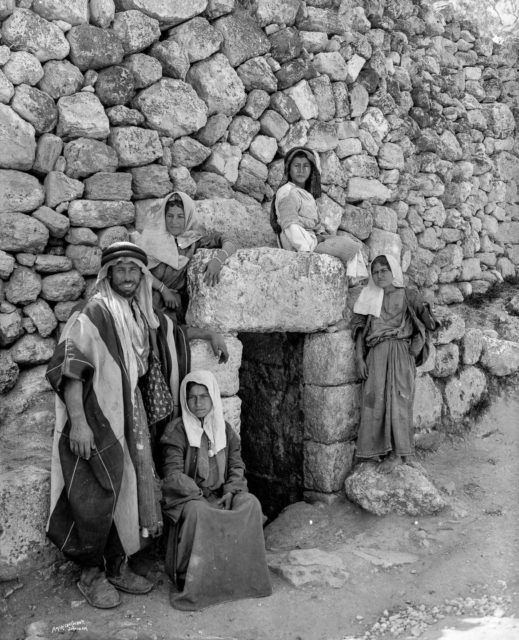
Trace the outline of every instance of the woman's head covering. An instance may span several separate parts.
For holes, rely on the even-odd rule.
[[[227,443],[225,423],[219,387],[215,377],[212,372],[205,370],[194,370],[183,379],[180,389],[180,401],[182,412],[182,418],[190,447],[200,448],[202,433],[206,433],[210,443],[209,455],[214,455],[226,447]],[[190,382],[203,385],[207,388],[212,401],[212,408],[208,415],[201,422],[190,410],[187,403],[187,387]]]
[[[141,207],[145,218],[145,222],[142,232],[133,232],[132,238],[138,246],[142,248],[148,256],[151,268],[156,267],[161,261],[175,269],[181,269],[188,263],[188,258],[179,254],[178,248],[185,249],[202,237],[206,233],[197,217],[196,206],[193,200],[185,193],[177,191],[168,194],[163,198],[151,200]],[[185,227],[183,232],[175,238],[167,231],[166,222],[166,209],[170,200],[176,196],[180,198],[184,210],[185,220]]]
[[[130,242],[117,242],[112,244],[103,251],[101,262],[102,266],[98,274],[96,284],[97,293],[93,298],[103,300],[113,318],[121,344],[132,388],[136,386],[138,378],[138,365],[137,358],[145,355],[149,328],[156,329],[159,325],[159,321],[153,309],[152,296],[152,287],[153,277],[146,265],[147,259],[142,249]],[[131,261],[139,267],[143,275],[140,282],[133,300],[129,300],[119,295],[112,289],[108,275],[110,267],[114,266],[122,261]],[[138,308],[135,314],[131,308],[135,303]],[[139,316],[139,311],[146,321],[147,327]]]
[[[283,184],[290,181],[289,171],[291,163],[295,156],[299,155],[303,155],[308,159],[312,166],[312,173],[310,178],[310,182],[308,190],[316,200],[321,196],[321,168],[319,156],[315,151],[302,147],[295,147],[286,153],[285,160],[284,177]]]
[[[376,285],[373,279],[372,272],[373,263],[380,257],[384,257],[387,261],[393,276],[392,285],[398,288],[404,287],[403,274],[399,262],[390,254],[380,254],[371,262],[369,270],[369,282],[362,290],[354,306],[354,312],[361,315],[371,315],[379,318],[382,306],[384,294],[384,290]]]

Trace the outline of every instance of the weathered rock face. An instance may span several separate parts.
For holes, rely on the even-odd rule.
[[[57,134],[66,139],[88,137],[86,138],[102,139],[106,138],[109,132],[109,122],[102,105],[97,97],[87,92],[82,92],[69,96],[61,97],[58,101],[58,109],[59,117],[57,130]]]
[[[400,465],[387,475],[379,472],[376,465],[372,463],[361,463],[346,480],[345,485],[346,494],[349,499],[368,511],[380,516],[393,512],[398,514],[415,516],[436,513],[446,506],[445,500],[427,477],[415,468],[407,465]]]
[[[480,360],[483,367],[488,370],[491,374],[499,377],[509,375],[515,372],[519,369],[519,346],[517,343],[490,337],[485,335],[483,339],[483,349]]]
[[[194,0],[186,4],[183,0],[120,0],[119,5],[124,10],[135,9],[157,20],[162,24],[167,25],[174,25],[184,22],[189,19],[202,13],[207,5],[207,0]]]
[[[242,82],[230,64],[226,56],[218,53],[208,59],[194,64],[188,72],[187,79],[207,105],[209,115],[220,113],[230,116],[238,112],[244,105],[246,101],[245,89]]]
[[[0,104],[0,144],[3,150],[0,156],[0,168],[7,168],[25,170],[29,170],[32,166],[34,160],[36,148],[35,131],[33,126],[20,117],[15,111],[6,105]]]
[[[225,397],[235,396],[239,390],[239,369],[241,364],[242,352],[242,344],[237,338],[230,336],[225,336],[225,341],[229,354],[229,358],[227,362],[223,364],[219,363],[208,342],[203,340],[195,340],[190,343],[191,351],[191,371],[203,369],[211,371],[215,376],[217,380],[221,395]]]
[[[469,366],[461,370],[459,374],[448,381],[445,388],[445,394],[448,408],[452,420],[457,421],[462,419],[473,407],[479,403],[486,392],[487,386],[485,374],[478,368]]]
[[[44,191],[37,179],[30,175],[20,171],[8,170],[0,170],[0,212],[4,213],[13,212],[30,212],[37,208],[43,203],[44,197]],[[16,250],[22,250],[23,246]]]
[[[345,272],[340,260],[322,255],[305,255],[274,249],[262,249],[239,251],[228,259],[221,273],[220,283],[214,287],[208,287],[202,283],[202,269],[211,254],[206,251],[200,251],[193,260],[190,268],[192,281],[192,296],[188,312],[189,322],[195,326],[212,326],[226,332],[246,330],[260,332],[269,332],[282,330],[306,333],[322,329],[340,319],[345,302],[346,290]],[[344,291],[344,296],[337,296],[337,291]]]
[[[68,55],[70,47],[61,29],[54,24],[42,18],[32,11],[20,8],[14,11],[2,25],[2,40],[14,49],[27,51],[34,54],[40,62],[55,59],[61,60]]]
[[[85,24],[74,27],[67,33],[67,39],[70,45],[70,56],[71,60],[81,71],[85,71],[89,69],[99,69],[113,65],[118,64],[122,61],[124,52],[121,42],[114,32]]]

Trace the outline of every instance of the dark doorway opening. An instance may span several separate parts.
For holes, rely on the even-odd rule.
[[[240,396],[242,401],[241,420],[242,453],[246,465],[249,488],[261,501],[264,513],[272,520],[285,506],[303,499],[303,455],[302,369],[304,334],[286,333],[258,334],[245,333],[237,335],[243,345],[242,367],[240,373]]]

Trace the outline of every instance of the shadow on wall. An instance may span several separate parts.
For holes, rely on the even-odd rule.
[[[303,499],[303,451],[302,366],[304,335],[295,333],[277,333],[267,334],[243,333],[238,336],[243,345],[242,367],[240,373],[240,396],[242,401],[241,428],[242,451],[247,470],[249,488],[261,501],[264,513],[270,518],[275,517],[285,506]]]

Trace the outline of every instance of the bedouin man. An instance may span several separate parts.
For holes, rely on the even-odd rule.
[[[117,242],[103,251],[96,293],[83,309],[73,314],[64,328],[59,343],[47,369],[47,376],[57,394],[56,417],[51,476],[51,504],[47,535],[67,557],[80,565],[81,575],[77,586],[89,604],[99,608],[111,608],[120,604],[119,591],[142,595],[152,590],[153,584],[130,569],[126,559],[143,547],[148,539],[161,534],[160,482],[153,459],[153,425],[179,416],[179,384],[190,368],[189,338],[208,339],[221,360],[228,359],[224,340],[216,332],[179,326],[152,307],[152,277],[147,267],[147,257],[144,251],[130,242]]]

